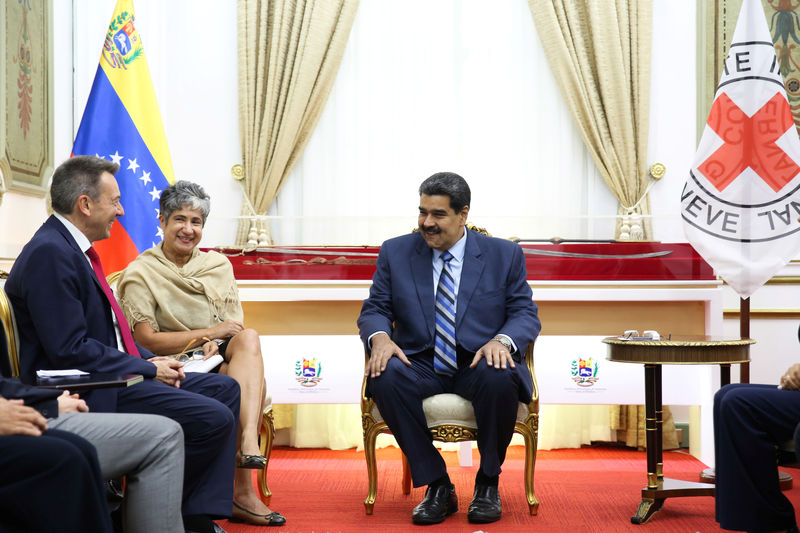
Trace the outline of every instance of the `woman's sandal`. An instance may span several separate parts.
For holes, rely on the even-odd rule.
[[[262,469],[267,464],[267,460],[265,456],[261,455],[242,454],[239,459],[237,463],[237,468],[250,469]]]
[[[235,508],[232,516],[229,521],[236,523],[245,523],[262,526],[280,526],[286,524],[286,518],[279,513],[274,511],[270,513],[262,515],[254,513],[241,506],[234,501],[233,504]],[[236,509],[240,510],[242,512],[237,514]]]

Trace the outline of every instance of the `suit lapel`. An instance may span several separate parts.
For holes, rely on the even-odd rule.
[[[432,252],[420,235],[415,246],[415,252],[410,259],[412,274],[424,320],[432,338],[434,333],[435,323],[435,300],[433,284],[432,263]]]
[[[478,240],[478,234],[471,231],[467,238],[457,298],[456,321],[456,327],[459,326],[464,317],[472,296],[477,286],[485,265],[481,255],[482,255]]]
[[[79,247],[67,228],[57,219],[52,215],[45,223],[60,234],[64,239],[68,245],[75,253],[80,254],[83,260],[81,264],[85,266],[90,277],[93,281],[95,286],[103,296],[103,300],[107,300],[105,297],[105,293],[97,278],[91,265],[83,252]]]

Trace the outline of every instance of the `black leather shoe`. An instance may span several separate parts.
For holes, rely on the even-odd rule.
[[[454,484],[447,484],[434,487],[428,486],[424,498],[414,509],[412,515],[413,524],[426,525],[440,523],[448,516],[456,512],[458,507]]]
[[[501,519],[502,511],[501,503],[497,486],[483,485],[476,485],[473,497],[468,510],[468,520],[472,523],[490,523]]]

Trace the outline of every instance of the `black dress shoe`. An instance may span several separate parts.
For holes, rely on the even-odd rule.
[[[473,498],[468,509],[468,520],[472,523],[490,523],[499,520],[502,514],[502,510],[501,503],[497,486],[485,485],[476,485]]]
[[[448,516],[456,512],[458,508],[454,485],[451,484],[432,487],[428,486],[424,499],[414,508],[412,515],[413,524],[426,525],[440,523]]]

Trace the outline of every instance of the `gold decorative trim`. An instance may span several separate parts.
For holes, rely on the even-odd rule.
[[[749,356],[747,359],[731,360],[716,360],[711,361],[697,360],[687,361],[667,360],[657,361],[641,359],[624,359],[616,356],[612,359],[607,359],[615,362],[654,365],[711,365],[740,364],[750,362]]]
[[[19,366],[18,353],[16,343],[17,338],[15,328],[13,312],[10,303],[4,291],[0,287],[0,327],[2,327],[5,333],[11,377],[19,377]]]
[[[800,276],[776,276],[771,278],[764,283],[766,285],[800,285]],[[790,263],[795,262],[800,262],[800,260],[791,260]],[[723,285],[727,285],[729,284],[722,279]]]
[[[466,228],[477,232],[483,235],[490,236],[492,235],[484,228],[480,227],[479,227],[472,223],[468,222],[467,224],[466,222]]]
[[[470,222],[465,224],[466,229],[472,230],[484,235],[489,236],[493,236],[484,228],[479,227]],[[419,231],[419,227],[416,227],[411,230],[411,234]],[[511,238],[512,241],[515,238]]]
[[[766,285],[789,285],[800,284],[800,276],[776,276],[765,282]]]
[[[457,442],[471,440],[477,440],[477,431],[471,429],[460,425],[455,425],[445,424],[429,428],[433,439],[444,442]]]
[[[706,348],[711,347],[720,347],[743,346],[754,344],[756,340],[750,339],[715,339],[711,338],[707,340],[684,340],[678,339],[672,340],[668,339],[643,341],[633,340],[624,340],[613,337],[602,339],[604,343],[620,347],[629,346],[640,346],[666,348],[664,347],[687,348],[702,347]]]
[[[753,318],[780,319],[778,318],[794,319],[800,317],[800,309],[782,309],[750,309],[750,317]],[[740,315],[740,310],[736,309],[723,309],[723,318],[738,318]]]
[[[649,172],[653,179],[658,180],[662,178],[666,173],[666,166],[661,163],[654,163],[650,168]]]
[[[237,181],[241,181],[245,179],[243,164],[234,164],[231,169],[231,175],[233,179]]]
[[[749,345],[756,343],[751,339],[730,339],[709,337],[704,339],[703,337],[672,340],[650,341],[623,341],[615,337],[602,339],[608,346],[607,360],[628,363],[636,363],[648,365],[731,364],[738,364],[749,361]]]
[[[7,189],[4,178],[4,176],[10,176],[11,170],[6,157],[4,156],[0,156],[0,203],[2,203],[2,199]]]

